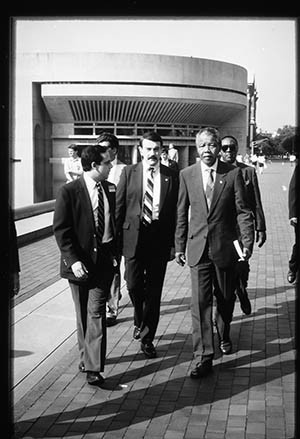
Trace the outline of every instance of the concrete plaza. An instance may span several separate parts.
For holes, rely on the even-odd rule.
[[[258,175],[267,224],[267,242],[260,250],[256,245],[250,262],[251,268],[248,290],[252,305],[251,316],[243,315],[237,301],[231,330],[233,353],[225,357],[216,349],[213,374],[201,380],[191,380],[189,374],[194,364],[192,353],[190,304],[191,293],[189,267],[180,268],[173,260],[168,266],[163,292],[160,321],[155,341],[158,357],[147,361],[140,350],[139,342],[132,339],[133,321],[133,310],[123,281],[121,307],[117,325],[108,329],[107,363],[105,371],[106,382],[102,389],[95,389],[86,383],[85,374],[78,371],[78,355],[76,343],[75,312],[67,282],[59,278],[59,253],[53,236],[20,248],[21,268],[21,290],[12,311],[12,362],[15,438],[37,438],[112,439],[117,438],[136,439],[292,439],[295,435],[295,286],[288,284],[286,277],[294,235],[288,220],[287,188],[294,168],[288,163],[275,162],[268,164],[262,175]]]

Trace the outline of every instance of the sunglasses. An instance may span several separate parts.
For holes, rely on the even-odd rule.
[[[222,146],[221,147],[222,151],[225,152],[227,151],[232,152],[236,152],[236,146],[234,145],[224,145]]]

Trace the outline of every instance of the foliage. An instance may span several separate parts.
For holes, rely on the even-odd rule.
[[[278,155],[282,156],[288,153],[289,154],[293,153],[295,149],[295,144],[294,140],[295,136],[295,127],[288,125],[286,125],[278,129],[275,135],[268,133],[258,133],[254,141],[258,144],[255,149],[257,153],[262,153],[267,156],[271,156]]]

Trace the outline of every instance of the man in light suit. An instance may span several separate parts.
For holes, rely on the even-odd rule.
[[[222,138],[221,156],[221,160],[232,165],[241,168],[242,173],[245,184],[246,193],[248,204],[253,213],[255,222],[256,240],[258,247],[262,247],[266,240],[266,224],[257,177],[256,170],[253,166],[249,166],[236,160],[238,151],[238,142],[236,138],[232,136],[226,136]],[[248,261],[240,261],[237,266],[238,273],[236,293],[239,298],[242,311],[247,315],[251,314],[251,305],[246,288],[248,283],[249,273],[250,269]]]
[[[108,152],[109,152],[112,166],[107,180],[117,186],[120,179],[121,173],[126,164],[119,160],[118,157],[119,143],[118,138],[109,132],[102,132],[97,139],[97,144],[107,148]],[[119,301],[121,298],[121,278],[120,269],[115,271],[115,272],[110,291],[107,301],[106,310],[106,318],[107,326],[114,326],[117,322],[117,318],[119,310]],[[118,267],[120,267],[120,261],[121,257],[118,254]]]
[[[87,382],[91,385],[100,387],[105,380],[100,373],[104,371],[106,348],[106,324],[105,307],[116,263],[115,256],[116,233],[115,220],[115,198],[116,186],[106,181],[111,167],[110,156],[104,147],[90,145],[84,149],[81,156],[83,175],[78,179],[61,187],[56,200],[53,227],[54,234],[61,253],[61,277],[68,279],[75,306],[77,325],[77,334],[80,357],[79,370],[87,372]]]
[[[163,143],[161,138],[157,133],[152,131],[144,134],[140,141],[139,151],[143,160],[137,164],[127,166],[123,169],[117,189],[116,202],[116,216],[117,230],[121,236],[122,253],[125,258],[125,278],[129,294],[134,307],[134,326],[133,338],[141,340],[141,349],[147,358],[154,358],[157,354],[153,343],[159,320],[161,296],[167,263],[170,259],[171,250],[174,245],[174,238],[176,207],[178,192],[178,173],[160,164],[160,159]],[[149,197],[149,181],[151,182],[152,193]]]
[[[191,271],[192,293],[191,310],[192,314],[193,348],[196,365],[191,374],[191,378],[201,378],[211,373],[214,353],[212,310],[213,306],[213,287],[218,288],[217,303],[217,312],[222,316],[222,322],[218,321],[217,331],[219,336],[220,348],[223,354],[230,354],[232,347],[232,343],[230,339],[230,323],[232,319],[235,297],[234,291],[236,284],[235,265],[238,258],[233,242],[238,238],[237,229],[239,225],[243,255],[246,260],[252,255],[254,237],[253,214],[246,204],[246,198],[244,185],[240,169],[221,162],[218,158],[221,147],[221,139],[218,131],[210,126],[199,131],[196,136],[196,144],[200,161],[195,164],[184,169],[180,173],[180,183],[177,210],[177,223],[175,235],[175,257],[178,264],[184,265],[187,246],[187,261]]]

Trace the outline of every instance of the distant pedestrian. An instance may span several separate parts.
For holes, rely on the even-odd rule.
[[[256,154],[254,152],[252,155],[251,153],[250,160],[250,161],[253,167],[254,165],[255,169],[257,166],[258,158]]]
[[[258,157],[258,162],[259,174],[263,174],[265,166],[266,166],[265,163],[265,156],[262,154],[261,153]]]
[[[168,150],[167,148],[163,148],[161,153],[161,157],[160,159],[162,164],[165,166],[170,167],[168,168],[175,170],[177,173],[179,170],[178,164],[176,161],[169,158]]]
[[[73,144],[72,144],[67,147],[69,148],[68,149],[69,157],[64,160],[64,171],[66,178],[66,182],[69,183],[74,180],[78,179],[81,175],[83,171],[82,169],[81,160],[78,153],[79,149],[77,145]]]
[[[170,159],[173,160],[178,163],[179,158],[178,151],[171,142],[169,145],[169,147],[168,154]]]

